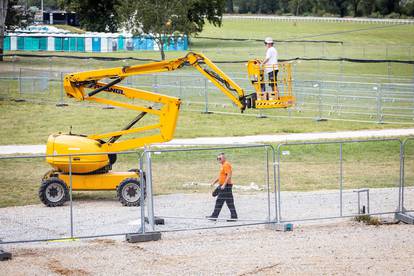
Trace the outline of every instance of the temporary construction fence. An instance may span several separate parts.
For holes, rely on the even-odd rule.
[[[251,111],[245,112],[254,116],[281,117],[343,120],[383,123],[393,123],[414,124],[414,86],[411,80],[393,79],[373,81],[357,79],[347,79],[343,76],[339,75],[318,79],[317,75],[303,75],[298,69],[294,69],[293,88],[293,93],[296,98],[296,104],[291,108],[286,109]],[[181,73],[160,74],[132,76],[124,81],[125,85],[137,88],[182,98],[184,109],[207,113],[216,112],[237,113],[228,98],[219,91],[211,82],[199,75],[185,72]],[[0,82],[4,89],[0,92],[0,96],[6,99],[27,100],[49,102],[57,104],[71,103],[66,97],[63,88],[63,78],[67,72],[48,70],[40,70],[20,68],[15,71],[1,73]],[[244,73],[230,73],[231,78],[245,89],[246,95],[255,92]],[[278,85],[283,89],[283,82]]]
[[[296,221],[352,217],[356,214],[367,213],[374,215],[379,214],[394,213],[402,210],[403,202],[400,197],[404,178],[400,170],[404,167],[404,143],[398,139],[384,139],[382,140],[366,140],[319,142],[312,142],[281,144],[277,147],[278,188],[285,191],[294,190],[294,193],[278,191],[279,195],[279,220],[284,221]],[[411,161],[405,165],[414,166]],[[300,168],[300,174],[293,173]],[[322,153],[324,157],[322,161],[319,157]],[[301,189],[307,190],[304,192],[297,192]],[[321,191],[324,187],[330,189]]]
[[[3,242],[14,241],[42,241],[78,237],[116,235],[123,235],[127,233],[137,231],[138,226],[130,222],[139,216],[139,208],[123,208],[119,202],[112,202],[107,199],[116,197],[116,191],[111,191],[72,193],[72,173],[67,184],[69,188],[69,199],[63,207],[49,208],[42,204],[38,197],[38,190],[41,184],[43,175],[52,168],[45,161],[45,156],[23,156],[11,157],[4,156],[0,158],[0,172],[2,179],[0,186],[2,199],[1,203],[2,211],[0,217],[0,238]],[[114,168],[122,171],[139,168],[139,152],[124,152],[118,154],[118,165]],[[68,156],[68,162],[72,161],[74,156]],[[15,207],[3,208],[10,205]],[[15,169],[21,171],[16,173]],[[21,205],[29,205],[29,207]]]
[[[0,158],[1,189],[0,236],[1,244],[124,235],[130,233],[183,231],[253,225],[327,220],[354,217],[360,215],[376,215],[409,214],[414,211],[413,175],[414,159],[414,138],[405,140],[389,139],[283,144],[275,148],[270,145],[249,145],[200,147],[190,146],[175,148],[146,148],[142,151],[117,153],[119,159],[114,171],[125,171],[132,168],[141,172],[140,208],[124,207],[114,199],[114,190],[111,196],[87,192],[72,192],[72,174],[69,172],[69,199],[66,205],[50,209],[39,202],[36,196],[42,174],[49,169],[44,160],[45,156],[4,156]],[[234,196],[239,219],[228,223],[229,214],[225,205],[217,221],[211,221],[205,218],[213,211],[215,199],[211,195],[210,184],[219,172],[219,165],[215,158],[221,151],[225,153],[233,168]],[[164,220],[164,225],[157,225],[157,217]],[[69,165],[75,156],[67,155]],[[76,157],[95,154],[77,154]],[[144,227],[146,219],[150,225]]]
[[[176,231],[234,226],[267,224],[273,222],[276,215],[275,208],[276,196],[274,192],[276,188],[275,176],[272,167],[274,155],[272,145],[240,145],[238,146],[216,147],[189,147],[170,149],[166,148],[158,149],[146,149],[143,154],[145,167],[147,187],[151,186],[153,194],[162,194],[169,190],[168,194],[150,198],[147,207],[150,213],[165,220],[165,225],[156,225],[153,221],[149,221],[151,231]],[[219,217],[215,223],[205,218],[213,213],[215,205],[215,199],[211,193],[211,184],[217,176],[220,169],[220,163],[215,159],[219,153],[225,153],[226,158],[231,162],[233,169],[232,178],[236,209],[238,216],[237,221],[227,222],[231,217],[228,208],[224,205]],[[185,194],[177,194],[173,192],[184,188]]]
[[[402,182],[402,186],[400,198],[401,202],[401,206],[400,211],[404,213],[408,213],[414,216],[414,166],[411,164],[414,164],[414,138],[409,138],[404,141],[403,145],[403,149],[404,155],[402,159],[403,165],[401,168]]]

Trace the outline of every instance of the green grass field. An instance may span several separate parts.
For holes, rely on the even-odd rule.
[[[299,57],[340,57],[413,60],[414,51],[414,25],[392,25],[341,23],[299,23],[271,21],[224,19],[222,29],[207,25],[201,36],[231,38],[239,37],[260,39],[270,35],[276,40],[299,39],[339,40],[344,42],[343,46],[336,44],[277,43],[280,59]],[[120,129],[135,116],[135,112],[117,109],[104,109],[100,106],[88,105],[65,98],[68,107],[55,107],[60,97],[60,86],[57,81],[51,86],[50,91],[38,94],[17,94],[18,82],[1,79],[0,101],[0,145],[17,144],[44,144],[49,134],[60,131],[68,132],[71,125],[73,133],[92,134]],[[184,102],[177,125],[176,138],[188,138],[204,136],[225,136],[372,129],[411,127],[413,123],[399,124],[383,124],[330,120],[326,122],[317,122],[311,118],[318,114],[305,114],[298,111],[290,114],[288,110],[276,110],[269,113],[272,117],[258,120],[256,111],[249,111],[242,115],[216,113],[202,115],[203,105],[189,105]],[[345,146],[345,187],[349,189],[365,187],[395,187],[399,170],[398,145],[390,143],[370,143]],[[283,157],[283,190],[301,190],[336,189],[338,184],[338,152],[336,146],[323,146],[310,149],[306,146],[286,148],[291,153]],[[196,153],[154,155],[154,184],[156,194],[184,192],[207,192],[208,188],[204,186],[184,186],[189,183],[208,183],[217,171],[217,165],[214,161],[215,151],[204,154]],[[348,76],[356,77],[365,76],[367,81],[380,83],[388,81],[383,76],[390,73],[391,78],[399,78],[410,83],[414,74],[414,65],[392,64],[390,72],[389,64],[368,64],[329,62],[302,62],[296,64],[295,78],[299,80],[349,80]],[[50,167],[41,159],[0,160],[0,207],[38,203],[37,190],[42,176]],[[54,71],[78,71],[128,65],[139,63],[131,60],[115,61],[80,60],[61,58],[35,58],[20,57],[14,60],[8,57],[0,68],[0,74],[5,76],[20,69],[36,69],[39,77]],[[213,60],[247,60],[253,58],[262,58],[264,54],[263,44],[259,42],[220,41],[195,38],[192,42],[191,50],[204,53]],[[253,182],[262,185],[264,181],[264,153],[253,150],[228,152],[237,169],[235,181],[244,186]],[[159,52],[143,52],[91,53],[55,53],[61,55],[130,57],[159,59]],[[221,106],[227,100],[216,92],[211,92],[211,108],[220,112],[238,112],[232,105]],[[75,199],[113,199],[116,193],[76,193]],[[137,156],[123,156],[115,169],[122,170],[137,166]],[[245,63],[231,64],[218,64],[227,73],[245,74]],[[412,143],[405,168],[414,167],[414,152]],[[184,93],[195,93],[194,101],[203,100],[203,91],[188,89]],[[413,183],[413,170],[406,169],[407,183]],[[186,52],[167,52],[167,58],[183,56]],[[159,91],[178,96],[180,92],[166,88]],[[16,102],[12,99],[26,98],[27,102]],[[190,69],[184,69],[183,74],[196,73]],[[141,84],[150,85],[152,80],[146,79]],[[239,80],[244,87],[248,85],[247,80]],[[147,118],[145,123],[151,123],[153,119]],[[27,82],[26,86],[29,91],[31,83]],[[303,98],[307,101],[316,101],[310,98]],[[343,74],[343,79],[334,74]],[[392,108],[393,101],[386,106]],[[190,77],[189,83],[194,82]]]
[[[102,133],[120,129],[136,116],[135,112],[117,109],[104,109],[100,106],[90,106],[77,104],[71,101],[69,107],[57,107],[52,104],[19,103],[6,101],[0,101],[0,109],[8,111],[2,113],[0,120],[1,127],[0,132],[0,145],[19,144],[45,144],[49,134],[57,132],[68,132],[71,125],[73,133],[85,134]],[[246,111],[247,116],[236,114],[203,114],[198,111],[184,111],[192,106],[180,111],[175,138],[187,138],[217,136],[237,136],[263,134],[316,132],[350,130],[373,129],[381,129],[393,127],[407,127],[407,125],[391,124],[393,125],[328,120],[327,122],[320,122],[310,119],[291,119],[287,117],[277,118],[257,118],[254,111]],[[154,120],[144,119],[143,124],[150,124]],[[232,111],[238,111],[233,106]]]

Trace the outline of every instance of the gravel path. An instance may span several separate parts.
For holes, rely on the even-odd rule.
[[[414,136],[414,128],[408,128],[406,129],[394,129],[372,130],[347,131],[333,132],[305,133],[286,134],[268,135],[237,136],[233,137],[203,137],[188,139],[173,139],[172,141],[158,145],[164,147],[182,145],[227,145],[238,144],[261,143],[272,143],[279,142],[300,141],[330,139],[347,139],[370,138],[381,138],[403,136]],[[9,154],[22,154],[26,153],[37,154],[44,154],[46,150],[46,145],[5,145],[0,147],[0,155]]]
[[[106,239],[82,240],[62,242],[52,241],[45,243],[6,245],[2,248],[13,253],[13,260],[0,263],[0,275],[165,275],[249,275],[306,274],[321,275],[350,274],[387,275],[392,274],[411,275],[414,270],[412,238],[413,226],[401,224],[397,225],[368,226],[348,219],[339,221],[330,221],[295,224],[293,232],[276,232],[261,226],[237,227],[173,233],[163,233],[161,241],[138,244],[130,244],[124,241],[123,235]],[[238,223],[224,221],[212,222],[203,218],[213,209],[214,200],[210,194],[179,194],[155,196],[155,215],[166,217],[164,226],[156,226],[158,230],[168,230],[241,224],[257,220],[266,221],[268,214],[267,193],[259,192],[248,195],[235,192],[235,201],[240,219]],[[40,204],[27,206],[2,208],[0,214],[0,239],[7,241],[18,239],[51,239],[69,236],[70,209],[68,205],[57,208],[48,208]],[[115,200],[86,201],[74,201],[74,234],[78,236],[132,232],[139,228],[140,208],[124,208]],[[315,192],[281,192],[283,219],[296,219],[338,215],[339,210],[338,191],[319,191]],[[398,201],[398,189],[370,189],[370,206],[372,212],[394,211]],[[357,214],[357,196],[350,189],[343,192],[344,215]],[[410,187],[405,194],[407,207],[414,209],[414,188]],[[230,217],[226,206],[220,218]]]
[[[70,205],[68,202],[65,206],[56,208],[47,208],[41,204],[25,206],[2,208],[0,215],[0,237],[3,241],[64,238],[70,236]],[[131,207],[131,208],[124,207],[115,200],[73,201],[73,212],[74,236],[85,236],[134,232],[140,227],[140,208]],[[156,216],[164,217],[167,224],[156,226],[156,230],[167,230],[186,229],[234,224],[225,219],[230,217],[228,209],[225,205],[221,215],[222,221],[213,222],[205,219],[205,216],[210,214],[214,206],[214,199],[210,194],[199,193],[195,194],[180,194],[162,195],[154,197],[154,210]],[[331,217],[340,215],[338,191],[329,190],[313,192],[281,192],[281,208],[282,220],[300,220],[312,218]],[[235,201],[240,220],[236,224],[242,224],[254,222],[265,222],[268,217],[269,211],[267,193],[263,192],[248,194],[241,194],[235,191]],[[389,212],[394,212],[398,205],[398,188],[384,188],[382,189],[370,189],[370,213]],[[357,194],[350,190],[344,190],[343,195],[343,215],[353,216],[358,213]],[[406,188],[405,197],[405,207],[414,210],[414,187]],[[271,194],[270,209],[270,218],[275,218],[274,196]],[[367,206],[365,197],[361,195],[361,204]]]
[[[315,225],[299,226],[292,232],[277,232],[265,229],[261,226],[180,233],[164,233],[160,241],[137,244],[130,244],[120,239],[101,239],[17,246],[7,247],[13,254],[13,260],[0,263],[1,275],[274,275],[278,274],[289,275],[411,275],[414,270],[412,238],[413,228],[409,225],[368,226],[354,222],[341,222],[343,223],[320,226]]]

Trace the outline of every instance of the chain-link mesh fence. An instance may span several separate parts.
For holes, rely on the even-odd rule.
[[[235,217],[238,221],[230,221],[239,225],[257,223],[265,223],[275,218],[274,205],[275,207],[274,189],[275,183],[272,177],[272,153],[271,148],[264,146],[240,146],[238,147],[191,148],[153,150],[146,153],[150,155],[151,165],[145,164],[151,168],[151,176],[152,190],[155,196],[154,203],[154,216],[165,219],[165,225],[156,226],[157,230],[167,231],[200,228],[207,228],[228,225],[230,219]],[[222,208],[217,209],[218,217],[215,212],[216,204],[224,190],[219,190],[218,196],[214,197],[212,193],[217,185],[212,186],[213,181],[219,176],[221,165],[217,157],[219,153],[224,153],[227,161],[232,165],[232,193],[234,197],[235,214],[230,212],[229,200],[225,202]],[[213,221],[206,219],[207,215],[214,217]],[[229,194],[223,195],[225,199],[231,199]],[[150,180],[147,173],[147,184]]]
[[[309,142],[280,145],[278,153],[279,159],[278,163],[279,169],[278,179],[281,192],[279,205],[280,203],[281,221],[287,221],[332,218],[347,216],[354,216],[358,214],[369,214],[392,213],[399,209],[400,174],[401,141],[396,139],[385,140],[338,142]]]
[[[390,215],[402,211],[413,212],[412,157],[412,138],[404,143],[397,139],[280,144],[275,153],[270,145],[162,148],[147,148],[142,152],[131,152],[119,153],[110,173],[79,174],[77,166],[82,159],[104,154],[78,154],[74,156],[54,156],[62,159],[70,169],[65,173],[50,173],[44,176],[50,169],[43,156],[0,157],[0,209],[0,237],[3,243],[53,240],[57,239],[108,236],[142,232],[143,220],[151,222],[153,217],[164,220],[162,225],[148,226],[146,230],[160,232],[216,228],[291,221],[301,221],[353,217],[364,214],[373,215],[386,214]],[[233,168],[232,185],[237,221],[228,221],[232,215],[225,202],[217,220],[212,221],[205,217],[212,215],[216,201],[210,185],[219,174],[220,164],[216,157],[223,152]],[[66,194],[64,206],[46,207],[44,203],[56,203],[64,198]],[[142,208],[121,206],[130,203],[135,206],[139,204]]]
[[[404,166],[403,170],[404,178],[403,203],[403,210],[409,212],[414,216],[414,169],[413,171],[414,165],[414,139],[410,138],[405,141],[404,148]]]
[[[258,116],[281,116],[320,119],[349,120],[382,123],[395,123],[412,124],[414,119],[414,92],[413,87],[414,65],[389,63],[363,64],[340,62],[314,61],[308,61],[293,64],[293,92],[297,101],[294,107],[286,109],[248,111]],[[207,113],[212,112],[239,113],[226,96],[217,89],[213,84],[189,67],[178,72],[149,75],[132,76],[124,80],[122,84],[128,86],[178,97],[183,100],[183,109]],[[64,75],[72,70],[63,65],[58,71],[55,65],[42,69],[35,69],[28,67],[13,68],[14,61],[10,60],[8,65],[0,74],[0,82],[3,88],[0,95],[3,99],[24,100],[53,103],[58,105],[74,103],[65,96],[62,83]],[[254,92],[253,88],[247,78],[247,74],[243,73],[246,69],[244,64],[219,64],[224,71],[249,94]],[[82,71],[97,68],[125,65],[134,62],[129,60],[119,61],[103,61],[87,59],[75,61],[80,64],[72,71]],[[51,63],[66,61],[66,64],[72,64],[73,59],[49,58]],[[367,75],[354,73],[365,70],[375,73]],[[23,65],[21,60],[19,66]]]
[[[112,173],[106,175],[100,174],[81,174],[72,172],[76,167],[75,162],[77,158],[86,159],[97,155],[65,156],[60,157],[71,169],[65,173],[50,173],[51,167],[45,162],[45,156],[35,156],[1,157],[0,162],[0,173],[1,177],[0,186],[1,207],[0,222],[0,239],[6,243],[19,241],[53,240],[80,237],[115,235],[123,235],[127,233],[138,232],[140,228],[140,210],[136,208],[126,208],[119,202],[116,189],[119,184],[108,188],[108,180],[120,173],[126,173],[138,178],[134,172],[139,166],[139,152],[117,153],[117,161],[113,167]],[[63,200],[63,206],[47,207],[46,204],[55,205]],[[44,175],[49,172],[48,177]]]

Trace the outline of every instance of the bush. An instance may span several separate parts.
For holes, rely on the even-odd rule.
[[[394,12],[392,13],[391,13],[385,16],[385,18],[395,19],[399,19],[401,17],[400,14]]]
[[[378,12],[374,12],[368,17],[373,18],[383,18],[383,16]]]
[[[377,225],[375,226],[381,225],[381,222],[378,217],[372,217],[369,215],[363,215],[355,217],[355,221],[360,222],[362,222],[366,224],[367,225]]]

